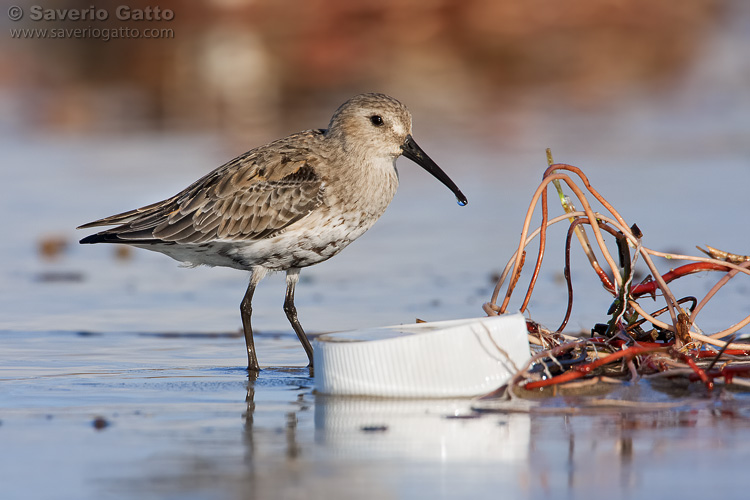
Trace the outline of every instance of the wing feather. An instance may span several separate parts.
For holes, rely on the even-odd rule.
[[[315,153],[314,143],[323,140],[321,131],[307,131],[250,151],[211,172],[175,196],[164,201],[85,224],[81,228],[108,225],[119,225],[87,238],[87,242],[107,241],[128,243],[137,242],[205,243],[216,240],[250,240],[267,238],[279,233],[291,224],[305,217],[323,202],[324,182],[316,167],[325,159]]]

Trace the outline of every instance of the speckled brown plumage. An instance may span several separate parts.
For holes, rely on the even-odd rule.
[[[323,134],[323,130],[302,132],[253,150],[236,158],[197,181],[177,195],[161,202],[85,224],[81,228],[116,225],[120,226],[89,237],[101,241],[127,243],[150,243],[165,242],[185,244],[203,243],[213,241],[237,241],[261,239],[270,237],[304,217],[323,202],[322,180],[315,167],[321,161],[319,156],[299,144],[315,144]]]

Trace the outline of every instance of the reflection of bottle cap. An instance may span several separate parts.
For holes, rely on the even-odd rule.
[[[328,396],[317,394],[315,398],[315,442],[325,444],[326,452],[342,460],[350,459],[371,461],[386,460],[392,463],[405,463],[398,460],[415,461],[421,464],[450,463],[468,463],[471,470],[485,477],[497,477],[476,472],[481,467],[513,463],[527,466],[530,449],[531,417],[526,406],[526,413],[508,413],[478,414],[471,411],[478,401],[466,398],[435,399]],[[519,493],[508,498],[522,498],[528,495]],[[502,469],[489,472],[502,474]],[[521,400],[522,405],[529,400]]]
[[[468,397],[487,393],[506,383],[512,375],[528,361],[530,355],[525,318],[520,314],[502,316],[423,323],[327,334],[316,337],[314,347],[315,389],[324,394],[393,397]]]

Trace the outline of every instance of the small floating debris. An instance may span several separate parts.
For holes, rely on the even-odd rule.
[[[114,258],[119,261],[128,261],[132,260],[133,255],[133,251],[131,246],[126,245],[116,245],[113,250]]]
[[[168,339],[178,338],[195,339],[205,339],[234,338],[243,337],[243,333],[239,330],[234,332],[140,332],[136,335],[143,337],[152,337]]]
[[[526,322],[521,313],[492,317],[434,322],[325,334],[316,337],[314,350],[315,388],[319,393],[335,395],[357,395],[387,397],[469,397],[484,394],[506,383],[514,373],[530,359],[530,352]]]
[[[38,283],[69,283],[82,282],[84,279],[84,273],[77,271],[45,271],[37,274],[35,278]]]
[[[384,432],[388,430],[388,426],[386,425],[366,425],[359,428],[363,432],[369,433]]]
[[[110,425],[110,423],[106,418],[101,416],[96,416],[92,422],[92,425],[97,431],[102,430],[106,428]]]
[[[82,337],[96,337],[101,336],[104,334],[102,332],[86,331],[82,330],[82,331],[75,332],[77,336]]]
[[[42,236],[38,241],[37,245],[38,255],[45,260],[54,260],[60,257],[67,249],[69,245],[68,241],[65,237],[52,235]]]

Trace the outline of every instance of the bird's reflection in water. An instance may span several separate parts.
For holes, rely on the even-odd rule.
[[[305,397],[311,393],[312,379],[312,369],[297,367],[276,367],[264,369],[260,372],[248,371],[247,390],[245,400],[247,410],[243,413],[244,429],[245,461],[249,471],[253,471],[263,451],[260,447],[270,446],[272,453],[280,447],[284,447],[284,455],[287,461],[293,461],[299,457],[302,449],[298,441],[298,425],[300,418],[299,414],[310,410],[311,406]],[[281,406],[262,404],[260,409],[256,402],[256,394],[285,394],[267,390],[280,387],[297,392],[296,398],[284,397],[278,402]],[[283,431],[279,426],[278,410],[283,410]],[[267,416],[267,425],[258,424],[263,421],[263,415]],[[283,444],[278,437],[284,436]]]

